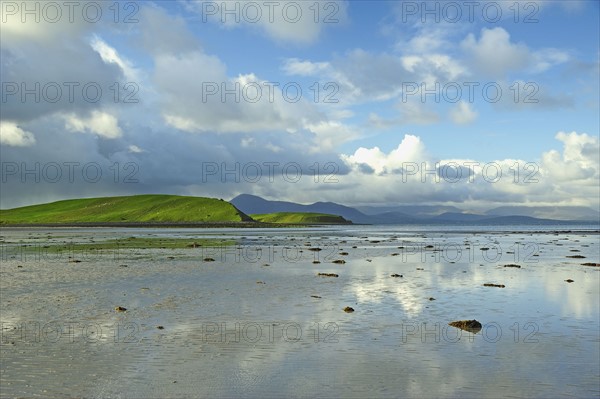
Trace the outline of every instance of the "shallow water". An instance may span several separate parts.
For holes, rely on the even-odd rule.
[[[302,229],[5,229],[1,230],[0,300],[2,329],[0,365],[1,397],[422,397],[598,397],[600,393],[600,268],[580,265],[600,262],[599,234],[576,226],[542,227],[408,227],[345,226]],[[133,236],[193,239],[208,238],[235,240],[236,245],[177,249],[112,249],[97,253],[80,252],[75,244],[68,254],[52,255],[43,249],[47,245],[121,239]],[[448,326],[449,321],[477,318],[484,326],[477,335]],[[505,288],[483,287],[483,283],[504,284]],[[316,273],[337,273],[339,277],[320,277]],[[117,305],[127,308],[127,312],[115,312]],[[343,312],[345,306],[354,308],[354,313]],[[506,268],[506,264],[519,264],[521,268]],[[346,264],[331,263],[342,258]]]

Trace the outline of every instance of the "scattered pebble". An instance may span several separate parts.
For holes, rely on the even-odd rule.
[[[344,260],[336,260],[331,263],[338,264],[344,264],[347,262]]]
[[[404,276],[400,274],[391,274],[391,277],[400,277],[400,278]]]
[[[121,312],[125,312],[127,309],[124,307],[119,306],[115,308],[115,311]]]
[[[572,283],[575,281],[571,279],[566,279],[568,280],[564,280],[568,283]]]
[[[505,267],[503,268],[521,268],[521,266],[516,264],[508,264],[503,266]]]
[[[354,309],[352,307],[347,306],[343,309],[346,313],[350,313],[354,312]]]
[[[214,258],[206,257],[208,258],[204,258],[203,261],[206,262],[214,262],[215,260]]]

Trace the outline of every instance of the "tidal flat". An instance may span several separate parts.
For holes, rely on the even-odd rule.
[[[597,229],[583,226],[504,226],[490,227],[409,226],[326,226],[311,228],[250,229],[68,228],[3,228],[0,233],[0,323],[0,397],[120,397],[125,398],[244,397],[599,397],[600,391],[600,237]],[[450,326],[451,322],[474,319],[483,325],[476,334]]]

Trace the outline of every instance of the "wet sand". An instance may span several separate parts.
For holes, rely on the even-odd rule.
[[[0,298],[0,384],[2,397],[536,397],[599,397],[600,373],[599,267],[582,264],[600,262],[599,234],[572,228],[529,231],[514,226],[493,232],[464,229],[399,229],[370,226],[346,226],[329,228],[273,229],[5,229],[1,231]],[[476,335],[447,325],[451,321],[477,319],[484,327]],[[94,252],[88,243],[140,239],[145,247],[108,246]],[[148,245],[148,238],[182,239],[183,247]],[[56,253],[55,244],[68,248]]]

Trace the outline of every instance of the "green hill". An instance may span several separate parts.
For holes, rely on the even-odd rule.
[[[67,200],[6,210],[0,210],[0,224],[67,224],[90,223],[206,223],[252,221],[252,219],[228,202],[221,200],[210,198],[169,195],[137,195],[134,196],[111,197]]]
[[[259,222],[281,224],[351,224],[349,221],[340,216],[328,214],[316,213],[288,212],[279,212],[281,213],[258,214],[249,215],[255,220]]]

